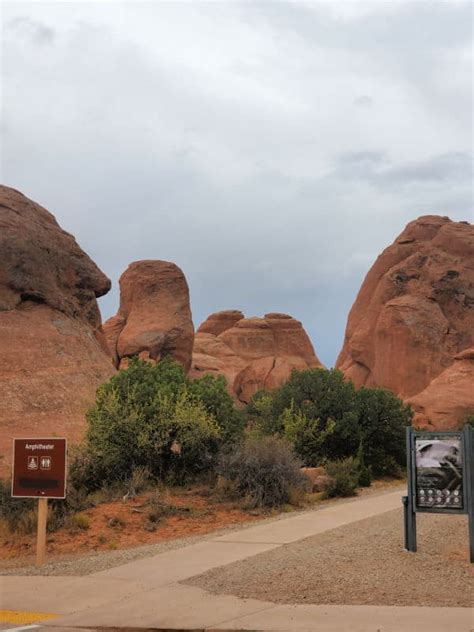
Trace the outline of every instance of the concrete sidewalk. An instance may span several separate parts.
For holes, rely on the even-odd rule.
[[[199,588],[177,583],[208,570],[254,556],[259,553],[400,507],[402,490],[362,499],[358,499],[255,526],[214,538],[210,535],[207,541],[133,562],[84,577],[1,577],[1,608],[62,614],[41,627],[55,632],[68,628],[125,627],[175,629],[310,630],[317,632],[469,632],[474,626],[471,610],[464,608],[449,608],[358,606],[281,605],[268,602],[207,593]]]

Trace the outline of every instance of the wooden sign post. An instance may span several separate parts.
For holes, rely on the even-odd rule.
[[[47,522],[48,500],[47,498],[39,498],[38,501],[37,530],[36,562],[36,566],[40,566],[45,562],[46,548],[46,532]]]
[[[46,552],[46,538],[48,503],[48,498],[64,499],[66,495],[66,470],[67,440],[63,438],[36,439],[13,439],[12,497],[38,499],[37,533],[36,566],[44,564]]]

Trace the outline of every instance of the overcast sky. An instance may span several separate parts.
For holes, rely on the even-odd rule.
[[[104,319],[117,312],[118,278],[131,261],[152,258],[177,262],[188,278],[195,326],[213,311],[235,308],[250,316],[272,311],[288,312],[303,322],[323,363],[333,365],[342,343],[347,315],[362,281],[375,258],[413,218],[430,213],[472,222],[472,3],[459,1],[378,2],[104,2],[3,2],[2,161],[1,180],[47,207],[113,281],[113,291],[99,301]]]

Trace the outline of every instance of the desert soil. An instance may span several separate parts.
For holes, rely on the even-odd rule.
[[[119,500],[104,503],[79,513],[86,515],[89,521],[89,528],[85,530],[74,530],[64,527],[47,535],[47,563],[40,568],[34,567],[35,545],[35,534],[21,535],[9,533],[5,527],[0,532],[0,575],[86,575],[132,561],[196,543],[209,537],[233,530],[241,529],[256,521],[272,521],[284,518],[291,512],[299,510],[289,507],[276,511],[246,511],[241,506],[228,502],[220,502],[210,494],[207,487],[194,487],[163,490],[162,497],[164,501],[182,509],[176,515],[165,517],[156,525],[156,531],[150,532],[145,529],[148,511],[146,501],[149,494],[143,494],[127,501]],[[378,495],[399,487],[403,482],[399,480],[378,480],[369,488],[359,489],[359,496]],[[335,503],[351,502],[354,498],[323,500],[320,493],[308,496],[307,504],[301,511],[322,509]],[[112,520],[119,518],[123,525],[110,526]]]
[[[474,573],[468,557],[468,525],[466,516],[418,514],[418,553],[408,553],[403,550],[403,534],[402,511],[396,510],[315,536],[230,565],[213,570],[184,582],[217,594],[224,594],[288,604],[315,604],[441,606],[473,607],[474,603]]]
[[[246,524],[263,518],[262,513],[246,511],[231,503],[219,502],[212,498],[206,488],[168,490],[160,495],[163,501],[177,509],[177,514],[164,517],[156,524],[154,531],[148,531],[150,508],[146,502],[150,494],[143,494],[125,501],[119,500],[103,503],[78,513],[87,517],[89,527],[83,530],[64,527],[47,535],[47,556],[51,563],[72,561],[91,554],[116,552],[141,548],[151,548],[151,554],[155,553],[154,545],[187,539],[235,525]],[[10,533],[4,528],[0,535],[0,573],[10,572],[34,564],[35,544],[35,534],[21,535]]]

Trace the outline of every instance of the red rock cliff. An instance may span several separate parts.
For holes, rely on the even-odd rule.
[[[432,381],[425,389],[407,401],[412,407],[415,413],[413,425],[420,427],[424,427],[428,430],[434,429],[441,430],[456,429],[466,416],[474,414],[474,347],[464,351],[455,357],[453,364]]]
[[[379,257],[367,275],[349,315],[343,348],[336,364],[356,385],[387,387],[405,399],[424,391],[437,378],[443,374],[453,365],[456,356],[474,344],[474,227],[466,222],[453,222],[448,217],[424,216],[408,224],[400,236]]]
[[[110,290],[110,281],[81,249],[71,235],[63,230],[49,212],[13,189],[0,185],[0,454],[4,457],[3,470],[10,462],[12,437],[64,435],[74,442],[81,437],[85,426],[84,413],[94,399],[96,388],[110,377],[114,371],[101,326],[101,318],[96,299]]]

